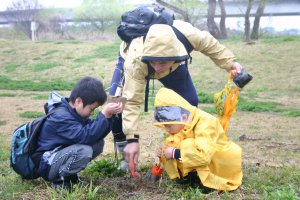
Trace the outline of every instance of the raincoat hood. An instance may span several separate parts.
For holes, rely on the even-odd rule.
[[[187,52],[183,44],[178,40],[176,35],[171,27],[172,26],[161,24],[156,24],[151,26],[146,36],[144,43],[143,51],[141,60],[144,62],[155,61],[171,61],[180,62],[188,59],[189,57]]]
[[[163,125],[168,124],[182,124],[186,125],[187,128],[191,126],[191,124],[194,114],[197,110],[198,109],[194,106],[193,106],[177,93],[170,89],[165,88],[161,88],[158,92],[155,99],[155,113],[154,113],[156,121],[157,121],[154,125],[159,127],[163,127]],[[188,115],[188,119],[183,121],[181,117],[184,112]]]

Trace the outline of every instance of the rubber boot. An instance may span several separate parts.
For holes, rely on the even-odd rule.
[[[118,167],[118,170],[127,171],[129,170],[129,166],[127,162],[125,160],[124,153],[124,149],[127,144],[127,143],[126,139],[125,141],[116,142],[117,149],[119,153],[120,155],[121,153],[121,159],[120,163]]]

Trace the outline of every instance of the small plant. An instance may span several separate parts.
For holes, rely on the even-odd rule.
[[[110,159],[102,159],[104,160],[95,161],[91,163],[85,171],[88,174],[94,176],[103,178],[108,177],[115,177],[122,176],[127,172],[122,171],[117,169],[117,164],[114,160]]]

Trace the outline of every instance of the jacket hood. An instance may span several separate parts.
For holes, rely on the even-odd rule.
[[[161,127],[166,124],[182,124],[186,125],[186,128],[191,127],[194,116],[197,110],[198,109],[194,106],[193,106],[187,101],[177,93],[170,89],[165,88],[161,88],[156,95],[155,100],[155,105],[154,105],[156,110],[155,113],[156,123],[153,124],[156,126]],[[187,113],[188,117],[188,119],[184,121],[182,121],[181,117],[182,113]]]
[[[189,57],[187,52],[184,46],[178,39],[171,26],[163,24],[155,24],[150,27],[150,28],[146,36],[144,43],[143,52],[141,60],[144,62],[155,61],[171,61],[180,62],[188,59]]]

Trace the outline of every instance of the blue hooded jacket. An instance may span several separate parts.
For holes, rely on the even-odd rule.
[[[98,141],[104,138],[111,130],[111,119],[107,119],[100,111],[96,118],[96,119],[83,118],[78,115],[75,110],[69,104],[67,98],[61,98],[61,103],[56,107],[64,107],[64,109],[58,109],[52,114],[47,118],[41,130],[40,135],[38,138],[36,153],[34,160],[39,161],[41,157],[44,152],[48,151],[60,146],[65,147],[75,144],[81,144],[92,145]]]

